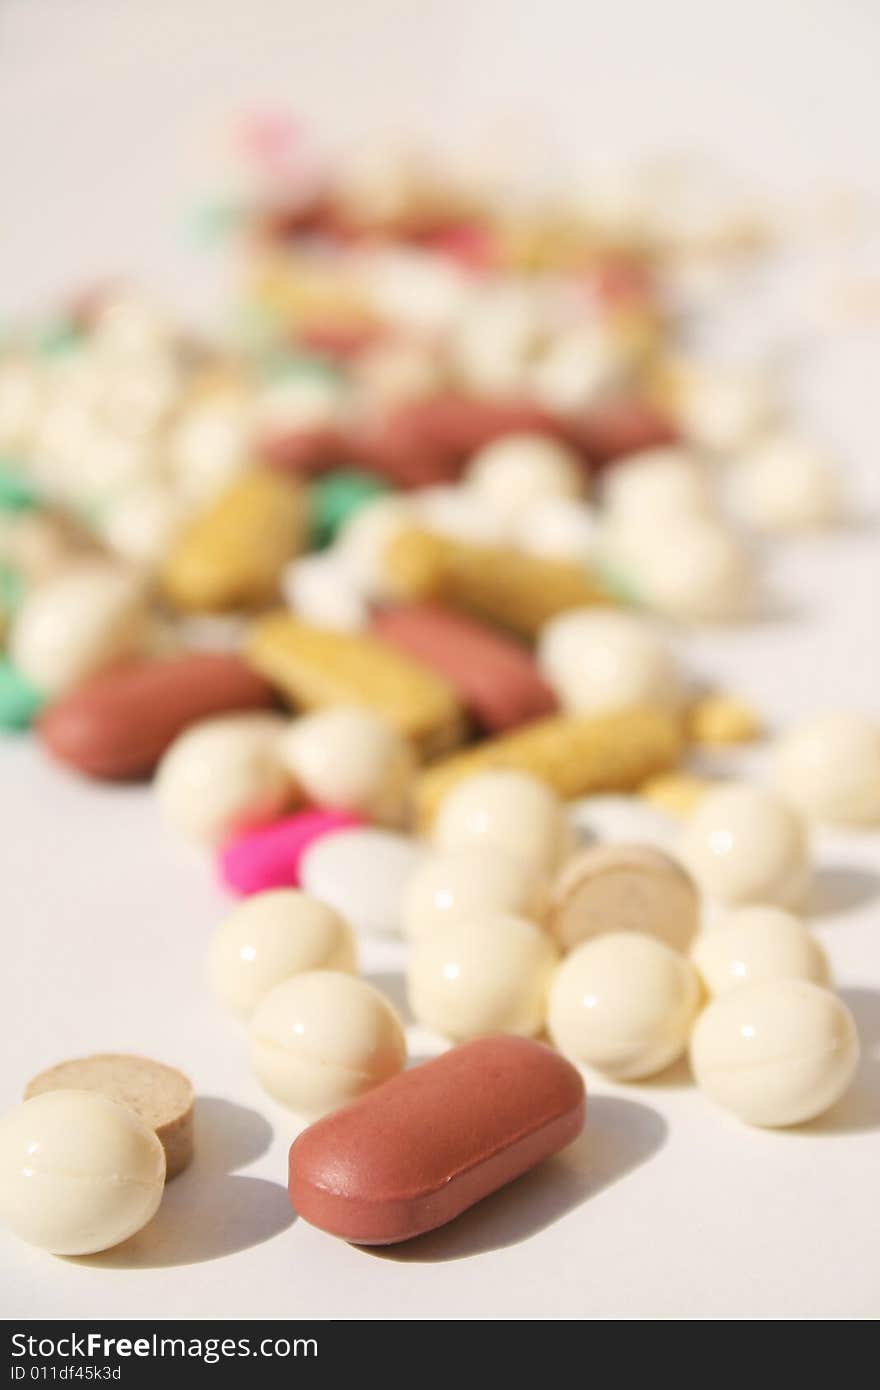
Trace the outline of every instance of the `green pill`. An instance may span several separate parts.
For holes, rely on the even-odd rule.
[[[36,490],[11,460],[0,459],[0,510],[13,511],[29,510],[37,505],[39,499]]]
[[[23,595],[23,583],[20,575],[15,571],[6,567],[0,566],[0,615],[10,616],[17,610]]]
[[[329,545],[345,522],[371,500],[387,491],[387,486],[372,475],[354,470],[346,470],[330,473],[316,480],[309,488],[309,503],[312,540],[315,546],[322,547]]]
[[[6,658],[0,657],[0,729],[7,731],[23,730],[28,728],[44,702],[44,696],[21,675]]]

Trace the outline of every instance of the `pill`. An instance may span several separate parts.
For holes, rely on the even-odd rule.
[[[537,651],[538,666],[566,709],[575,712],[613,710],[646,703],[675,710],[683,698],[682,679],[672,653],[650,621],[628,614],[599,609],[589,610],[576,609],[553,618],[540,632]]]
[[[643,528],[635,564],[635,581],[641,601],[652,610],[675,619],[697,622],[719,622],[736,620],[745,616],[753,605],[755,588],[754,561],[738,536],[717,521],[681,516],[668,520],[664,527],[652,527],[650,539]]]
[[[359,820],[347,812],[322,810],[305,810],[233,836],[220,846],[217,857],[219,876],[228,889],[243,896],[262,893],[270,889],[291,887],[299,883],[302,860],[308,848],[323,836],[356,826]]]
[[[286,721],[279,715],[241,713],[204,720],[181,733],[164,754],[158,768],[155,785],[159,807],[167,822],[186,838],[217,844],[240,830],[278,819],[296,798],[293,784],[279,757],[279,742]]]
[[[308,500],[310,531],[314,544],[319,547],[327,545],[334,539],[340,528],[370,500],[386,491],[383,482],[368,474],[351,470],[330,472],[314,482],[309,489]]]
[[[303,888],[313,896],[333,906],[359,933],[381,936],[398,935],[402,929],[405,893],[412,874],[420,863],[424,850],[418,842],[408,836],[390,831],[364,827],[345,830],[324,837],[309,848],[301,860],[300,877]]]
[[[22,1240],[59,1255],[84,1255],[115,1246],[139,1230],[153,1217],[161,1201],[165,1178],[165,1153],[157,1136],[133,1112],[92,1091],[63,1090],[35,1096],[0,1118],[0,1219]]]
[[[127,573],[110,565],[83,562],[39,586],[26,597],[12,624],[9,639],[9,658],[23,677],[48,695],[63,694],[81,681],[120,660],[140,653],[146,646],[148,631],[144,594],[139,584]]]
[[[799,979],[766,979],[724,993],[712,1001],[699,1017],[691,1039],[691,1064],[697,1084],[711,1099],[750,1125],[773,1127],[796,1125],[820,1115],[845,1093],[853,1078],[859,1061],[859,1042],[854,1019],[844,1003],[831,992],[810,981]]]
[[[189,726],[211,716],[270,707],[274,702],[272,688],[235,656],[221,653],[192,652],[163,659],[139,659],[98,674],[48,705],[37,724],[37,737],[54,758],[89,776],[105,779],[138,777],[150,773],[175,738]]]
[[[471,489],[459,484],[446,484],[424,488],[410,495],[415,523],[429,532],[455,540],[478,545],[496,545],[504,542],[510,528],[501,517],[494,511]]]
[[[597,527],[596,515],[590,504],[580,498],[548,497],[535,503],[517,519],[511,530],[511,540],[518,547],[533,555],[581,566],[590,562],[595,548]]]
[[[209,957],[209,979],[214,994],[226,1009],[245,1021],[250,1018],[260,1001],[280,982],[304,971],[321,970],[354,973],[356,968],[354,941],[350,926],[326,904],[290,888],[257,893],[229,913],[212,940]]]
[[[549,620],[565,610],[609,601],[597,582],[580,566],[525,553],[512,547],[472,545],[414,529],[402,531],[389,542],[384,557],[389,595],[402,600],[436,600],[527,637],[534,637]]]
[[[599,845],[587,847],[567,861],[552,890],[549,921],[554,938],[565,952],[591,937],[607,932],[635,931],[652,936],[681,951],[687,951],[699,926],[699,900],[695,883],[681,865],[657,847],[643,845]]]
[[[605,933],[583,943],[562,960],[551,982],[548,1005],[548,1028],[553,1041],[565,1054],[619,1081],[634,1081],[661,1072],[683,1052],[701,1000],[697,973],[686,958],[657,938],[629,931]]]
[[[450,850],[466,847],[495,847],[515,856],[538,872],[549,873],[556,869],[570,848],[571,839],[564,808],[559,798],[547,784],[525,772],[507,769],[481,771],[461,780],[444,798],[432,827],[432,840],[439,849]]]
[[[71,1090],[97,1092],[134,1113],[158,1138],[165,1152],[167,1181],[188,1167],[193,1157],[195,1094],[190,1080],[176,1069],[143,1057],[123,1054],[99,1054],[58,1064],[37,1075],[26,1086],[23,1096],[25,1102],[42,1093]]]
[[[792,978],[807,979],[824,986],[830,985],[830,972],[825,952],[800,919],[791,913],[776,907],[753,905],[726,912],[693,941],[690,956],[709,994],[717,995],[744,984],[750,984],[760,980]]]
[[[683,771],[661,773],[646,780],[639,789],[640,796],[651,806],[675,816],[688,816],[699,802],[717,783],[705,777]]]
[[[57,577],[75,565],[100,559],[101,551],[94,538],[83,526],[61,511],[43,508],[16,514],[12,518],[6,518],[0,536],[0,557],[18,573],[28,585],[41,585]]]
[[[10,731],[22,730],[29,727],[39,712],[44,703],[44,696],[31,682],[25,679],[5,657],[0,657],[0,729]]]
[[[730,476],[730,502],[741,521],[764,532],[785,533],[813,530],[829,526],[838,520],[842,511],[839,480],[831,461],[821,449],[797,437],[778,434],[756,444],[737,462]]]
[[[340,561],[338,555],[331,550],[301,556],[286,567],[281,578],[282,593],[292,612],[305,624],[347,632],[355,632],[368,627],[370,609],[367,594]]]
[[[339,531],[331,555],[342,571],[364,596],[372,600],[384,598],[388,593],[388,582],[384,557],[393,540],[403,531],[410,529],[415,523],[415,513],[413,501],[409,496],[398,493],[392,493],[370,500],[352,516]]]
[[[571,498],[579,496],[584,491],[584,477],[580,458],[565,446],[543,434],[506,434],[477,451],[469,461],[464,483],[490,508],[510,522],[527,512],[535,503],[547,498]]]
[[[292,1144],[289,1161],[289,1194],[295,1210],[307,1222],[343,1239],[360,1244],[389,1244],[413,1237],[444,1224],[574,1140],[584,1127],[585,1089],[577,1070],[544,1045],[524,1038],[500,1037],[469,1042],[407,1071],[302,1133]]]
[[[680,845],[680,857],[705,893],[728,904],[758,903],[796,909],[803,901],[810,878],[809,850],[806,832],[798,815],[773,794],[753,786],[733,783],[720,785],[700,799],[684,827]]]
[[[839,825],[868,826],[880,823],[880,723],[862,716],[843,713],[832,713],[812,717],[794,726],[779,739],[774,752],[774,782],[779,791],[798,811],[810,818]]]
[[[557,708],[554,693],[542,678],[529,652],[523,646],[469,617],[432,603],[398,605],[379,609],[373,614],[372,629],[381,639],[427,665],[449,681],[475,722],[488,731],[499,732],[551,713]]]
[[[37,491],[24,473],[4,461],[0,461],[0,511],[27,511],[38,505],[40,499]]]
[[[482,914],[453,920],[419,936],[413,946],[407,973],[407,995],[414,1016],[422,1025],[456,1042],[501,1032],[533,1037],[544,1028],[548,990],[557,954],[547,934],[529,920],[511,914]]]
[[[399,825],[407,819],[416,764],[411,745],[385,716],[362,706],[339,706],[317,711],[294,721],[281,740],[281,758],[305,798],[317,805],[354,814],[386,825]]]
[[[711,747],[750,742],[759,736],[760,724],[754,712],[748,704],[732,696],[716,692],[702,696],[691,704],[687,711],[686,726],[688,737],[696,743]]]
[[[306,710],[324,706],[361,704],[380,712],[427,756],[447,751],[461,741],[464,731],[463,712],[452,687],[433,672],[371,635],[333,632],[302,624],[282,613],[264,617],[253,626],[245,655],[255,670],[278,687],[293,704]]]
[[[682,747],[680,721],[668,712],[650,706],[607,714],[554,716],[483,742],[480,746],[438,761],[422,773],[416,785],[416,804],[421,823],[429,824],[443,800],[463,778],[491,770],[523,771],[546,782],[564,800],[592,793],[629,790],[678,761]]]
[[[627,456],[603,476],[602,497],[606,513],[627,519],[642,518],[654,526],[662,519],[683,514],[710,515],[712,510],[708,470],[700,464],[696,456],[682,448],[669,447],[649,450]]]
[[[439,850],[426,856],[410,875],[405,892],[403,911],[403,931],[413,940],[453,920],[476,919],[483,915],[505,913],[540,922],[546,909],[546,887],[544,875],[519,855],[483,843],[477,843],[457,849]]]
[[[599,468],[617,459],[649,449],[677,443],[679,435],[678,429],[666,413],[646,401],[637,399],[619,399],[594,404],[576,418],[574,431],[577,442],[593,466]]]
[[[297,974],[276,985],[258,1004],[250,1024],[250,1055],[255,1074],[269,1094],[310,1120],[338,1108],[400,1072],[406,1060],[406,1046],[402,1026],[390,1003],[377,989],[352,975],[338,971],[316,970]]]
[[[172,605],[185,611],[217,611],[258,606],[277,597],[281,573],[286,563],[303,547],[307,523],[304,495],[294,483],[271,471],[255,469],[228,485],[178,536],[166,558],[161,577],[162,593]]]

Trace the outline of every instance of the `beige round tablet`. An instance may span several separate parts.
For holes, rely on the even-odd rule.
[[[550,918],[551,929],[563,951],[570,950],[586,939],[608,932],[635,931],[657,938],[676,949],[686,952],[699,927],[699,900],[696,885],[682,866],[660,850],[649,846],[600,845],[581,850],[565,866],[554,887]]]
[[[214,994],[229,1011],[244,1020],[249,1019],[262,998],[281,981],[308,970],[322,969],[354,973],[356,967],[353,931],[331,906],[294,889],[281,889],[255,894],[236,907],[221,925],[212,942],[209,959],[209,977]]]
[[[536,921],[541,917],[546,906],[545,878],[532,865],[510,853],[492,846],[471,846],[454,850],[438,851],[426,857],[410,876],[404,900],[403,928],[406,935],[413,939],[454,921],[488,914],[511,913]]]
[[[758,903],[795,909],[802,903],[809,884],[811,866],[807,833],[799,816],[780,799],[761,788],[746,784],[724,783],[701,798],[685,826],[680,845],[681,857],[703,891],[712,898],[732,905]]]
[[[807,980],[765,980],[731,991],[713,1000],[700,1016],[691,1038],[691,1061],[697,1084],[717,1103],[752,1125],[774,1127],[803,1123],[827,1110],[849,1087],[859,1060],[858,1034],[851,1014],[839,997]]]
[[[551,872],[561,863],[572,841],[563,804],[550,787],[527,773],[506,769],[476,773],[459,781],[443,799],[433,825],[432,838],[437,849],[451,850],[463,847],[496,847],[524,860],[540,871]]]
[[[765,979],[801,978],[826,986],[830,983],[829,965],[824,950],[798,917],[780,908],[754,905],[728,912],[709,930],[698,936],[691,949],[691,959],[710,994],[717,995],[742,985]]]
[[[689,961],[658,939],[634,932],[614,932],[583,942],[561,963],[552,980],[548,1008],[548,1029],[556,1046],[567,1055],[623,1082],[657,1074],[683,1053],[700,1000],[699,980]]]
[[[318,805],[361,815],[372,821],[397,826],[405,820],[416,762],[411,746],[384,716],[367,708],[338,706],[313,712],[294,720],[280,740],[280,758],[308,800]]]
[[[250,1027],[251,1062],[257,1077],[269,1094],[306,1118],[315,1119],[352,1100],[399,1072],[406,1061],[406,1044],[402,1025],[392,1005],[378,989],[349,974],[324,969],[296,974],[277,985],[259,1002]]]
[[[509,914],[492,914],[457,920],[422,935],[414,945],[408,969],[408,998],[414,1014],[421,1024],[458,1043],[499,1032],[532,1037],[543,1029],[548,988],[557,957],[547,934],[528,920]]]
[[[71,1090],[97,1092],[134,1113],[154,1132],[162,1144],[166,1157],[166,1178],[171,1179],[190,1164],[193,1154],[193,1122],[195,1095],[191,1081],[176,1069],[143,1057],[123,1054],[97,1054],[89,1057],[62,1062],[38,1074],[26,1086],[23,1097],[25,1101],[43,1093]]]
[[[89,1254],[116,1246],[141,1229],[154,1216],[163,1195],[166,1163],[162,1145],[148,1126],[132,1111],[93,1091],[74,1089],[35,1095],[0,1118],[0,1221],[24,1241],[55,1254],[69,1256]]]

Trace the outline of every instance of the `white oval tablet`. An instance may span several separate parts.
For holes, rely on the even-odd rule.
[[[405,894],[412,874],[422,860],[424,851],[415,840],[402,834],[370,828],[354,828],[323,837],[308,850],[300,864],[301,885],[307,893],[331,906],[358,931],[371,935],[399,935],[402,926]]]

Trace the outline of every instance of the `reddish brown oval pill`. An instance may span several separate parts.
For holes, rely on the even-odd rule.
[[[110,781],[148,775],[177,735],[193,722],[224,713],[271,707],[275,703],[272,688],[233,654],[194,652],[178,656],[132,662],[104,671],[49,706],[36,725],[38,737],[54,758],[89,776]]]
[[[357,1244],[391,1244],[417,1236],[442,1225],[571,1142],[583,1128],[586,1090],[577,1069],[547,1046],[525,1038],[506,1036],[471,1041],[397,1076],[309,1127],[294,1141],[289,1153],[289,1196],[300,1217],[335,1236]]]
[[[376,612],[372,628],[384,640],[436,670],[455,687],[463,703],[480,726],[492,732],[500,732],[553,713],[557,706],[555,695],[541,677],[529,652],[522,646],[473,619],[445,609],[433,603],[401,605]]]

